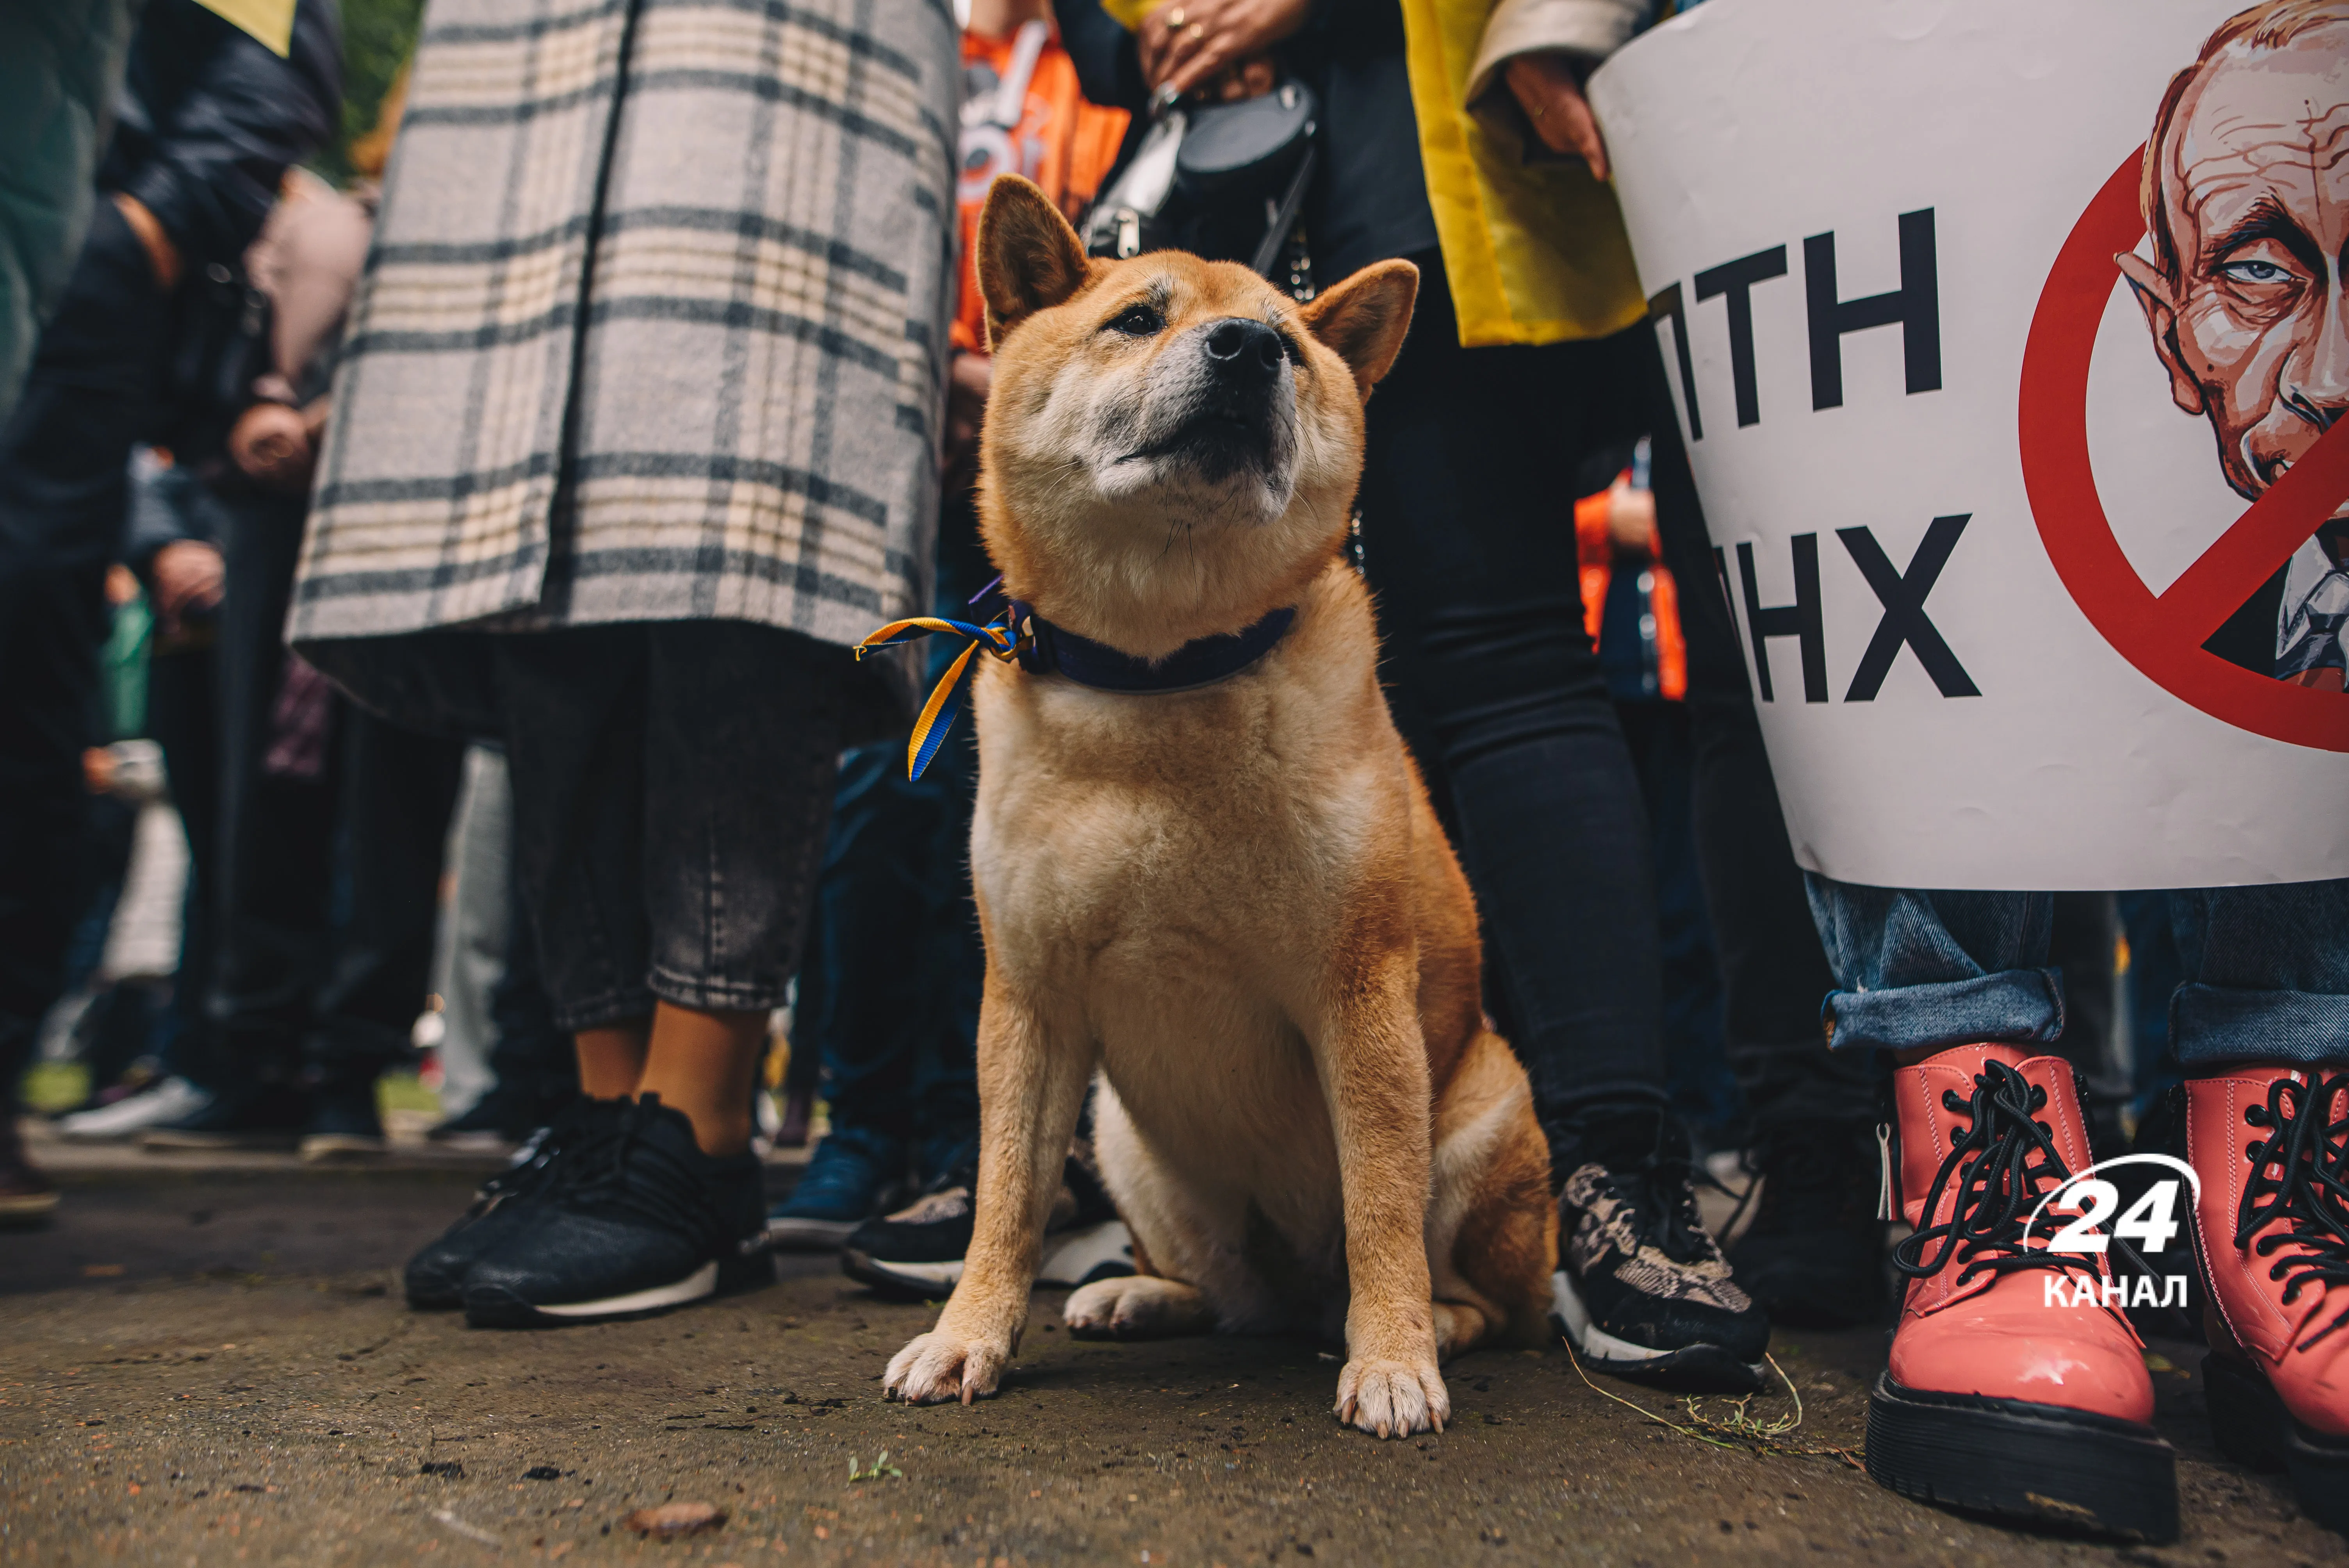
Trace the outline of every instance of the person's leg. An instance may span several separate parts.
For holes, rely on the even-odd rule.
[[[219,812],[220,756],[218,744],[217,676],[212,650],[207,646],[171,651],[150,657],[149,730],[163,749],[171,799],[188,848],[188,878],[182,899],[181,959],[173,977],[166,1048],[160,1053],[166,1072],[201,1085],[212,1078],[202,1002],[211,972],[212,927],[209,893],[218,874],[216,844]]]
[[[1819,1003],[1835,983],[1811,920],[1755,713],[1744,652],[1689,464],[1654,328],[1640,328],[1635,373],[1651,440],[1651,481],[1663,562],[1674,581],[1688,677],[1686,699],[1695,750],[1692,799],[1694,844],[1721,983],[1724,1052],[1744,1092],[1752,1136],[1748,1164],[1763,1185],[1752,1218],[1729,1255],[1741,1283],[1778,1323],[1839,1326],[1878,1319],[1885,1304],[1883,1230],[1873,1198],[1878,1156],[1874,1137],[1883,1073],[1872,1052],[1830,1054],[1818,1037]]]
[[[574,1321],[665,1308],[768,1278],[761,1165],[749,1149],[750,1100],[769,1014],[784,1001],[800,953],[832,799],[846,665],[840,653],[770,627],[689,621],[607,630],[626,671],[624,701],[539,650],[499,650],[523,861],[535,885],[543,877],[541,830],[598,818],[620,830],[610,802],[632,794],[638,860],[631,870],[644,939],[633,983],[657,997],[634,1097],[564,1157],[564,1173],[525,1224],[497,1233],[464,1272],[460,1293],[471,1323],[504,1326]],[[544,899],[533,899],[551,991],[582,1037],[582,1078],[595,1083],[634,1049],[627,1024],[643,1016],[627,973],[614,967],[589,1006],[569,999],[582,988],[560,977],[608,957],[611,915],[585,925]],[[573,687],[555,745],[535,737],[512,704],[546,680]],[[550,781],[543,771],[565,750],[602,783]],[[605,897],[622,890],[623,875],[607,866]],[[510,642],[577,642],[577,633]],[[533,827],[534,807],[557,806]]]
[[[2183,977],[2171,1006],[2171,1041],[2185,1076],[2187,1154],[2200,1181],[2193,1216],[2212,1308],[2205,1316],[2212,1349],[2204,1369],[2213,1430],[2222,1451],[2240,1463],[2289,1468],[2303,1511],[2333,1528],[2349,1532],[2349,1166],[2342,1139],[2349,1124],[2349,879],[2172,892],[2172,914]]]
[[[724,1156],[747,1147],[751,1094],[768,1013],[784,1004],[801,957],[835,789],[846,655],[791,634],[730,622],[691,622],[652,627],[646,747],[645,885],[652,934],[650,985],[665,1005],[655,1017],[640,1092],[676,1094],[706,1152]]]
[[[1664,1098],[1654,895],[1638,778],[1582,623],[1578,563],[1562,477],[1590,434],[1609,358],[1587,344],[1540,350],[1459,348],[1444,277],[1430,259],[1412,333],[1392,372],[1369,402],[1361,503],[1361,562],[1377,599],[1385,674],[1423,727],[1410,736],[1423,770],[1445,781],[1464,867],[1477,895],[1513,1045],[1532,1076],[1537,1109],[1557,1147],[1576,1140],[1578,1118],[1594,1107],[1661,1109]]]
[[[35,380],[0,442],[0,1222],[35,1222],[55,1209],[56,1191],[25,1159],[16,1137],[17,1082],[31,1061],[39,1023],[63,990],[67,945],[84,901],[83,835],[88,802],[81,765],[81,751],[95,739],[90,725],[106,620],[103,581],[112,539],[105,520],[110,505],[118,520],[125,489],[126,431],[109,479],[102,468],[111,450],[79,449],[61,470],[43,444],[72,438],[71,422],[107,410],[103,398]]]
[[[904,744],[892,740],[859,748],[843,759],[794,1013],[793,1047],[822,1060],[830,1130],[815,1147],[791,1193],[770,1212],[766,1233],[772,1244],[789,1249],[830,1250],[883,1207],[905,1178],[914,1124],[916,1058],[926,1023],[935,1012],[923,946],[930,902],[927,826],[941,783],[934,772],[919,781],[906,780]]]
[[[657,1004],[636,1093],[683,1113],[692,1125],[696,1140],[705,1153],[716,1156],[740,1155],[748,1149],[755,1124],[750,1096],[767,1047],[770,1007],[742,1009],[690,1007],[663,1000]]]
[[[502,756],[494,748],[478,744],[467,747],[449,838],[448,906],[435,942],[430,988],[441,997],[441,1031],[436,1050],[440,1079],[438,1094],[445,1127],[461,1121],[495,1089],[497,1081],[490,1059],[497,1037],[491,999],[506,965],[511,938],[511,806]]]
[[[218,734],[217,810],[208,909],[212,954],[203,1006],[207,1044],[202,1082],[214,1099],[199,1111],[150,1130],[144,1141],[156,1148],[294,1144],[309,1110],[300,1085],[303,1041],[331,958],[336,760],[324,753],[301,770],[271,766],[273,722],[287,665],[282,633],[303,526],[300,503],[281,499],[204,494],[192,500],[220,515],[225,593],[214,618]]]
[[[315,998],[313,1029],[305,1045],[312,1106],[301,1145],[305,1158],[316,1160],[380,1151],[383,1139],[374,1100],[377,1080],[408,1056],[414,1025],[428,995],[443,858],[462,764],[463,742],[409,732],[354,707],[347,707],[339,724],[343,758],[336,845],[344,877],[331,966]],[[286,742],[281,735],[272,753],[281,755]]]
[[[497,1130],[515,1140],[548,1124],[581,1097],[580,1055],[572,1039],[556,1026],[541,977],[535,928],[509,855],[509,938],[507,965],[493,989],[492,1004],[497,1038],[491,1057],[504,1105]]]
[[[608,1163],[623,1147],[647,1054],[655,998],[647,983],[649,934],[644,884],[647,628],[625,624],[491,636],[487,656],[502,717],[512,801],[514,876],[553,1026],[575,1056],[583,1096],[551,1120],[516,1171],[487,1186],[466,1215],[409,1261],[403,1282],[409,1305],[419,1309],[466,1306],[474,1322],[542,1322],[533,1300],[603,1300],[630,1293],[606,1280],[576,1286],[561,1260],[489,1282],[497,1287],[475,1313],[469,1284],[478,1269],[545,1238],[575,1176],[609,1175]],[[580,1243],[574,1264],[608,1260],[616,1249],[611,1233]],[[646,1288],[673,1287],[678,1258],[655,1260]],[[612,1181],[591,1182],[591,1202],[616,1202]],[[695,1180],[689,1173],[678,1185],[690,1194]]]
[[[2122,1117],[2134,1093],[2132,1074],[2121,1030],[2118,961],[2121,936],[2116,900],[2111,892],[2067,892],[2054,895],[2049,961],[2062,975],[2065,1005],[2064,1028],[2054,1048],[2071,1063],[2081,1089],[2093,1147],[2100,1158],[2127,1152],[2130,1140]]]
[[[1568,344],[1541,348],[1461,349],[1439,258],[1426,255],[1414,326],[1392,370],[1368,405],[1360,540],[1400,726],[1448,815],[1485,924],[1488,996],[1529,1077],[1563,1201],[1566,1321],[1583,1356],[1613,1371],[1754,1387],[1768,1326],[1696,1220],[1685,1134],[1665,1116],[1661,962],[1648,826],[1636,773],[1584,623],[1568,482],[1584,447],[1619,433],[1601,413],[1623,408],[1619,343]],[[1670,1260],[1669,1270],[1632,1266],[1635,1255]]]
[[[2048,893],[1922,891],[1856,886],[1813,874],[1806,880],[1817,926],[1838,982],[1823,1013],[1831,1046],[1894,1056],[1893,1199],[1914,1233],[1893,1254],[1906,1284],[1887,1370],[1870,1398],[1869,1474],[1903,1494],[2040,1522],[2174,1540],[2178,1524],[2174,1456],[2152,1429],[2152,1387],[2126,1315],[2129,1284],[2102,1254],[2057,1253],[2025,1233],[2030,1216],[2094,1161],[2075,1077],[2068,1062],[2046,1048],[2064,1030],[2060,976],[2047,965],[2054,903]]]

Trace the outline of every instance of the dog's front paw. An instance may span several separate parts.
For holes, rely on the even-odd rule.
[[[957,1400],[966,1404],[996,1392],[1001,1372],[1009,1357],[1009,1344],[965,1338],[941,1328],[917,1336],[894,1357],[886,1370],[884,1394],[914,1405]]]
[[[1433,1362],[1360,1357],[1350,1361],[1341,1370],[1335,1412],[1339,1419],[1382,1439],[1405,1436],[1431,1429],[1441,1431],[1451,1414],[1447,1389]]]

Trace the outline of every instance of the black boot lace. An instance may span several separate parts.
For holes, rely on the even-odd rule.
[[[2239,1205],[2234,1243],[2239,1249],[2250,1245],[2261,1258],[2292,1249],[2271,1264],[2269,1278],[2285,1283],[2281,1301],[2290,1305],[2312,1282],[2337,1290],[2349,1289],[2349,1117],[2329,1121],[2329,1108],[2336,1096],[2349,1090],[2349,1072],[2327,1076],[2311,1074],[2307,1081],[2282,1076],[2271,1082],[2265,1104],[2247,1107],[2244,1121],[2267,1132],[2244,1147],[2253,1168]],[[2349,1306],[2298,1346],[2304,1350],[2349,1323]],[[2285,1226],[2251,1243],[2252,1234],[2280,1219]]]
[[[1950,1221],[1920,1227],[1893,1249],[1894,1266],[1904,1275],[1917,1279],[1935,1275],[1955,1257],[1963,1266],[1955,1283],[1961,1286],[1980,1273],[2040,1268],[2098,1274],[2095,1255],[2062,1253],[2023,1245],[2025,1227],[2040,1197],[2070,1179],[2071,1172],[2052,1141],[2051,1130],[2034,1117],[2047,1104],[2047,1092],[2003,1062],[1992,1061],[1975,1077],[1971,1100],[1947,1089],[1941,1098],[1945,1110],[1970,1118],[1970,1126],[1940,1165],[1923,1207],[1927,1218],[1936,1212],[1953,1176],[1959,1185]],[[2152,1272],[2132,1248],[2115,1238],[2108,1246],[2144,1274]]]

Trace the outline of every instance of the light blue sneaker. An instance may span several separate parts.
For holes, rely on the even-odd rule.
[[[836,1129],[818,1144],[790,1198],[770,1209],[764,1234],[769,1246],[789,1250],[835,1251],[847,1236],[881,1210],[904,1178],[907,1150],[902,1140],[864,1129]]]

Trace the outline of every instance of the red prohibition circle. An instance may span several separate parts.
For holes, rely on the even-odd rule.
[[[2086,389],[2095,341],[2117,276],[2113,257],[2133,248],[2147,232],[2137,198],[2142,147],[2104,184],[2068,235],[2042,291],[2026,342],[2018,407],[2020,453],[2027,498],[2047,554],[2070,594],[2100,634],[2136,668],[2179,699],[2228,724],[2284,743],[2349,753],[2349,697],[2277,681],[2226,661],[2200,645],[2217,627],[2206,613],[2196,616],[2178,584],[2159,596],[2147,588],[2118,543],[2095,487],[2087,439]],[[2238,574],[2254,541],[2236,539],[2253,520],[2282,515],[2265,504],[2271,499],[2306,512],[2312,502],[2328,511],[2349,489],[2349,420],[2334,427],[2186,576],[2226,552]],[[2254,582],[2274,571],[2272,559]]]

